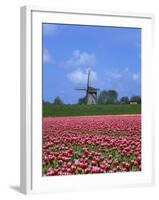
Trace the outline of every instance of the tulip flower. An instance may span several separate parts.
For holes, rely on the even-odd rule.
[[[59,176],[75,174],[106,173],[137,171],[142,171],[141,150],[141,115],[116,115],[114,116],[96,116],[74,117],[51,117],[43,118],[42,147],[42,160],[43,176]]]

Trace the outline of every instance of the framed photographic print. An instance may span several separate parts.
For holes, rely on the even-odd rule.
[[[118,186],[135,186],[153,184],[153,133],[152,82],[153,78],[151,74],[152,64],[152,31],[153,19],[152,15],[146,14],[124,13],[97,11],[82,11],[76,10],[72,11],[33,7],[21,7],[21,14],[21,192],[26,193],[73,191],[77,190],[100,189]]]

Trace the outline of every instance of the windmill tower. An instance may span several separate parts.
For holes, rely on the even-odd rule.
[[[95,88],[90,86],[90,76],[91,72],[89,69],[88,73],[87,84],[87,88],[80,88],[82,89],[79,88],[75,90],[86,91],[86,100],[87,104],[97,104],[97,91],[100,89]]]

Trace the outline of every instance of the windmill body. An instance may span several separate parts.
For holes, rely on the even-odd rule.
[[[87,104],[96,104],[97,102],[97,89],[92,87],[88,87],[87,92]]]
[[[90,86],[90,75],[91,71],[88,71],[87,87],[85,90],[85,88],[77,89],[76,90],[86,91],[86,103],[89,104],[97,104],[97,91],[100,89],[95,88]]]

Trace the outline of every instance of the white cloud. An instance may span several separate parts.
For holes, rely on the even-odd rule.
[[[113,68],[113,70],[109,70],[109,69],[105,71],[105,79],[110,82],[114,81],[118,81],[122,78],[123,74],[123,73],[127,73],[127,69],[126,68],[123,70],[122,71],[116,68]]]
[[[126,72],[130,71],[129,70],[127,66],[124,70]]]
[[[135,81],[139,79],[139,75],[136,73],[135,72],[132,76],[133,80],[135,80]]]
[[[123,70],[116,68],[114,68],[114,69],[110,71],[111,70],[108,70],[105,72],[107,80],[112,81],[116,81],[114,80],[119,81],[124,79],[128,79],[131,80],[136,81],[140,79],[139,73],[132,73],[129,69],[128,67],[124,68]]]
[[[105,72],[104,70],[104,76],[102,79],[102,83],[101,85],[99,81],[99,87],[105,89],[115,89],[120,93],[118,94],[127,95],[132,94],[132,92],[139,93],[140,93],[141,86],[140,83],[141,78],[140,77],[140,72],[135,72],[135,73],[130,70],[130,68],[126,68],[128,67],[124,68],[107,68]]]
[[[88,76],[88,72],[89,68],[85,70],[83,70],[79,68],[75,70],[68,74],[67,75],[67,76],[73,83],[78,84],[85,84],[86,86]],[[90,80],[90,84],[92,85],[94,81],[98,80],[97,79],[97,75],[95,71],[91,71]]]
[[[120,79],[122,75],[121,73],[115,70],[116,71],[110,72],[110,75],[109,75],[111,79]]]
[[[97,75],[94,69],[96,60],[95,54],[86,52],[82,52],[78,50],[74,50],[72,53],[71,57],[69,58],[65,61],[61,63],[61,67],[65,68],[65,69],[67,72],[67,78],[72,82],[77,85],[86,85],[88,76],[88,70],[92,71],[91,72],[90,81],[91,86],[97,79]]]
[[[46,36],[51,36],[55,35],[58,31],[59,29],[57,25],[53,24],[44,24],[43,27],[43,34]]]
[[[54,63],[54,60],[47,49],[44,49],[43,54],[43,62],[46,63],[50,63],[50,64]]]
[[[70,58],[62,63],[62,67],[69,69],[73,70],[71,69],[84,68],[82,69],[91,68],[91,70],[94,66],[96,61],[96,58],[94,54],[93,53],[81,52],[78,50],[74,50],[72,54],[71,58]]]

